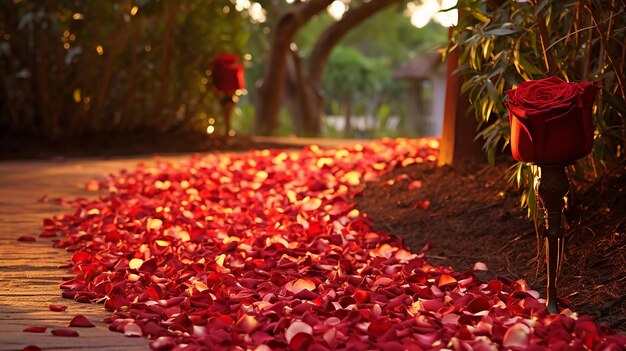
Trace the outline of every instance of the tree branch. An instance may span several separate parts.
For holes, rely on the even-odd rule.
[[[354,9],[347,12],[342,19],[328,27],[321,35],[314,47],[310,56],[309,63],[309,77],[311,84],[317,88],[321,85],[321,80],[325,64],[330,53],[336,44],[354,27],[358,25],[375,13],[394,3],[399,3],[401,0],[371,0]]]
[[[278,123],[278,115],[280,107],[280,101],[285,82],[286,68],[286,62],[290,46],[298,30],[305,24],[315,15],[324,10],[334,0],[312,0],[310,1],[296,4],[292,9],[281,18],[274,32],[275,35],[271,45],[269,56],[266,62],[262,81],[259,87],[259,97],[256,110],[256,131],[260,134],[269,136],[276,127]]]

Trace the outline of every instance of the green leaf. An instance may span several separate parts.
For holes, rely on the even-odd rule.
[[[534,16],[537,17],[548,4],[549,4],[550,0],[542,0],[535,8]]]
[[[478,11],[475,11],[471,13],[475,18],[484,23],[488,23],[490,21],[489,17],[488,17],[482,13]]]
[[[489,35],[502,36],[510,35],[515,33],[519,31],[515,30],[514,30],[506,28],[496,28],[498,29],[493,29],[486,32],[485,31],[485,35]]]
[[[495,152],[493,148],[491,148],[487,151],[487,155],[488,163],[493,166],[494,164],[495,166]]]
[[[528,73],[533,74],[538,74],[542,73],[537,66],[536,66],[525,58],[525,56],[521,55],[519,57],[519,64],[522,69]]]

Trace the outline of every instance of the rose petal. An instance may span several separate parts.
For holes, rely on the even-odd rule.
[[[508,348],[518,348],[522,349],[528,347],[530,340],[530,328],[524,324],[520,323],[516,323],[509,328],[504,335],[502,345]]]
[[[410,190],[414,190],[418,189],[422,187],[422,181],[416,180],[414,180],[408,184],[408,189]]]
[[[66,309],[67,311],[67,306],[59,304],[53,303],[49,305],[51,306],[47,306],[50,308],[50,311],[57,312],[64,312]]]
[[[77,315],[70,321],[69,326],[72,327],[94,327],[96,326],[83,315],[79,314],[80,315]]]
[[[378,319],[373,321],[369,326],[367,330],[369,334],[370,334],[376,337],[380,337],[384,335],[388,330],[392,328],[392,324],[391,323],[387,318],[380,318]]]
[[[297,279],[286,286],[286,289],[291,292],[295,294],[300,292],[301,291],[307,289],[305,290],[313,291],[316,287],[315,283],[312,281],[308,279]]]
[[[304,201],[303,202],[302,209],[305,211],[312,211],[316,210],[320,207],[322,203],[321,199],[317,198],[311,198]]]
[[[439,279],[438,286],[439,288],[446,287],[454,286],[457,284],[457,280],[453,277],[449,275],[445,274],[442,274]]]
[[[23,332],[36,333],[44,333],[47,329],[47,327],[43,326],[36,326],[34,327],[30,327],[23,329]]]
[[[79,335],[77,331],[72,329],[66,328],[59,328],[55,329],[52,329],[51,332],[54,336],[71,337],[78,337]]]
[[[130,337],[142,337],[143,333],[141,328],[138,324],[134,323],[130,323],[126,324],[123,329],[123,332],[125,336]]]
[[[22,351],[40,351],[43,350],[39,347],[34,345],[27,345],[29,346],[25,346]]]
[[[165,351],[173,349],[176,345],[176,344],[175,340],[171,337],[167,336],[161,336],[149,343],[151,349],[157,351]]]
[[[36,238],[32,236],[20,236],[17,240],[21,242],[35,242],[36,240]]]
[[[474,264],[473,269],[475,271],[487,271],[488,269],[487,265],[484,263],[479,261]]]
[[[302,333],[306,334],[310,334],[309,335],[313,333],[313,328],[308,324],[304,322],[300,321],[295,321],[290,324],[290,326],[286,329],[285,333],[285,337],[288,343],[291,343],[292,338],[293,338],[298,334]]]

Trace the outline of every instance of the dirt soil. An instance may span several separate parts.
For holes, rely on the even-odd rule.
[[[484,272],[477,271],[475,275],[484,280],[500,277],[526,280],[530,287],[545,295],[545,267],[543,250],[537,260],[537,243],[534,226],[526,217],[526,210],[519,208],[519,196],[516,189],[507,183],[507,165],[492,166],[464,163],[438,168],[431,164],[416,164],[390,172],[379,182],[368,184],[357,201],[359,209],[373,217],[378,228],[400,236],[411,249],[419,250],[426,244],[431,245],[427,256],[431,264],[450,266],[461,272],[472,270],[476,261],[485,262],[490,270]],[[566,257],[560,274],[558,286],[562,307],[568,307],[580,314],[593,315],[599,323],[609,325],[621,333],[626,333],[626,169],[623,164],[608,176],[593,184],[575,185],[573,191],[580,205],[567,213],[570,227],[566,235]],[[414,180],[422,180],[422,187],[410,191],[407,186]],[[386,180],[395,180],[394,185],[385,184]],[[422,204],[426,199],[431,203],[425,208]]]

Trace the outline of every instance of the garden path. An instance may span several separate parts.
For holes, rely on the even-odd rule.
[[[50,240],[39,238],[42,219],[69,210],[52,201],[46,202],[37,201],[45,194],[51,199],[57,198],[72,199],[78,197],[93,197],[93,192],[85,191],[84,184],[92,179],[133,166],[138,162],[147,160],[143,157],[112,160],[99,160],[85,159],[65,161],[21,161],[0,163],[0,350],[21,350],[27,345],[36,345],[57,350],[68,350],[97,349],[106,351],[123,350],[148,350],[148,340],[143,338],[132,338],[108,331],[108,325],[101,320],[108,314],[100,305],[79,303],[61,297],[59,284],[65,272],[57,267],[66,264],[71,255],[52,246]],[[50,334],[50,329],[66,327],[75,314],[83,314],[95,324],[96,328],[76,328],[81,337],[57,337]],[[22,329],[33,326],[45,326],[49,329],[44,333],[23,333]],[[47,306],[54,303],[68,305],[67,312],[51,312]],[[23,242],[16,240],[23,236],[36,237],[36,242]],[[188,156],[169,156],[163,158],[174,160],[188,158]]]

